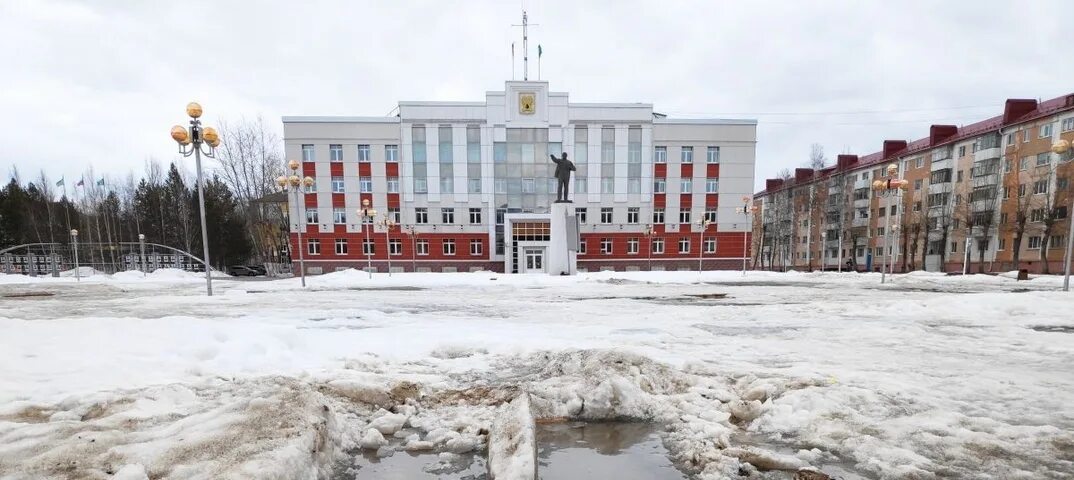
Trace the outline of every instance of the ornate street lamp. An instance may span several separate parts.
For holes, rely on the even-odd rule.
[[[652,253],[652,237],[654,233],[653,225],[647,223],[642,233],[645,237],[647,242],[647,260],[648,270],[652,271],[651,255]]]
[[[703,218],[696,222],[700,229],[699,259],[699,275],[701,275],[702,269],[703,256],[704,248],[704,235],[706,228],[712,223],[708,218]]]
[[[390,232],[392,228],[396,226],[396,222],[386,213],[381,220],[376,224],[385,228],[386,248],[386,252],[388,271],[389,278],[391,275],[391,262],[390,239]]]
[[[875,180],[872,184],[872,189],[889,200],[884,207],[886,209],[885,216],[885,226],[883,246],[882,251],[890,257],[890,253],[888,250],[888,240],[890,237],[890,219],[891,215],[890,208],[891,199],[896,197],[900,192],[907,189],[909,181],[897,178],[898,166],[894,163],[887,165],[887,178]],[[883,263],[881,267],[882,276],[881,283],[886,283],[886,267]]]
[[[410,236],[412,247],[412,272],[416,272],[416,258],[417,254],[416,249],[416,229],[415,225],[406,225],[401,228]]]
[[[80,282],[80,271],[78,255],[78,245],[77,241],[79,233],[77,229],[71,229],[70,233],[72,241],[74,256],[75,270],[76,282]]]
[[[189,129],[180,125],[176,125],[171,128],[171,137],[178,143],[180,152],[185,158],[193,154],[196,160],[199,207],[202,240],[207,291],[207,295],[212,296],[211,272],[205,211],[204,190],[201,162],[201,154],[211,158],[215,158],[215,149],[220,143],[219,135],[213,127],[201,127],[202,106],[195,102],[190,102],[186,108],[186,112],[191,119]]]
[[[1070,287],[1071,259],[1074,249],[1071,248],[1074,246],[1074,200],[1072,200],[1072,205],[1068,214],[1069,230],[1066,242],[1066,248],[1064,264],[1064,274],[1063,291],[1069,291]],[[1060,156],[1072,149],[1071,143],[1066,140],[1061,139],[1053,144],[1052,151]]]
[[[377,214],[377,211],[370,207],[371,203],[369,199],[362,199],[362,207],[356,211],[362,219],[363,229],[365,233],[365,243],[363,247],[367,257],[367,271],[371,280],[372,278],[372,244],[370,238],[370,232],[373,226],[373,220]],[[367,244],[369,248],[366,248]]]
[[[752,233],[753,215],[757,213],[759,209],[757,205],[750,206],[751,197],[747,196],[742,196],[743,206],[741,211],[746,217],[746,230],[744,231],[743,242],[743,276],[745,276],[747,268],[747,261],[749,257],[748,244],[748,238],[751,231]]]
[[[140,233],[139,232],[138,237],[140,248],[140,257],[141,269],[143,272],[143,277],[147,276],[147,271],[145,255],[145,235]]]
[[[302,234],[304,227],[304,195],[302,187],[311,187],[314,183],[314,179],[308,176],[301,178],[298,176],[299,162],[295,160],[290,160],[287,165],[292,173],[290,176],[279,176],[276,180],[277,185],[283,189],[283,191],[288,193],[288,197],[294,197],[296,213],[295,228],[297,234],[297,248],[299,256],[299,267],[302,287],[306,287],[304,261],[304,246],[302,243]]]

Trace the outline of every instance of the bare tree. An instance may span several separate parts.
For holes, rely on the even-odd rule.
[[[221,166],[222,177],[234,193],[239,203],[246,211],[247,229],[253,244],[255,255],[263,261],[269,257],[270,250],[280,250],[279,235],[274,234],[281,220],[275,214],[279,212],[256,200],[276,191],[275,178],[282,174],[282,160],[279,137],[265,126],[260,116],[253,120],[240,119],[236,122],[220,122],[222,142],[217,158]]]
[[[810,148],[810,153],[809,160],[806,166],[815,170],[817,170],[825,168],[827,164],[827,159],[825,156],[823,146],[817,143],[813,143]]]

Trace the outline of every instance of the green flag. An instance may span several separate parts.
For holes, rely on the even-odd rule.
[[[59,187],[64,186],[64,180],[62,177],[60,180],[56,182],[56,186]]]

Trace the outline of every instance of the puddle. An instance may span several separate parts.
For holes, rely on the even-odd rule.
[[[1039,332],[1058,333],[1074,333],[1074,326],[1068,325],[1034,325],[1029,327],[1031,329]]]
[[[362,480],[367,479],[390,480],[414,480],[439,479],[462,480],[487,480],[487,467],[484,458],[476,455],[455,455],[447,454],[450,460],[441,461],[441,457],[431,453],[416,454],[407,452],[396,452],[390,457],[378,458],[374,452],[367,452],[354,457],[353,467],[338,469],[337,473],[331,476],[331,480]]]
[[[879,478],[857,468],[853,461],[841,457],[830,452],[823,454],[821,459],[813,463],[819,470],[833,480],[874,480]],[[772,440],[761,434],[743,432],[731,435],[732,444],[758,447],[770,451],[792,456],[799,450],[809,450],[811,447]]]
[[[619,480],[684,480],[689,478],[674,467],[660,439],[655,425],[639,423],[568,423],[537,425],[539,480],[603,479],[612,478]]]

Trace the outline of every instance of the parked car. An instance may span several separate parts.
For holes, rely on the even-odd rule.
[[[228,274],[232,276],[253,276],[264,275],[264,269],[253,266],[239,265],[233,265],[228,268]]]

